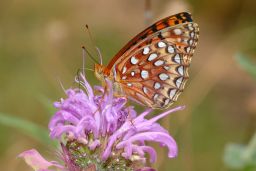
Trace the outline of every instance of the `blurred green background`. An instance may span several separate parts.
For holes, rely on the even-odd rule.
[[[200,28],[200,34],[199,43],[194,56],[190,70],[190,79],[184,92],[174,106],[181,104],[187,106],[184,111],[176,113],[161,121],[165,128],[169,129],[179,145],[179,156],[174,159],[167,159],[167,149],[158,148],[158,161],[153,166],[159,170],[188,171],[228,171],[234,169],[223,162],[225,148],[228,143],[248,144],[256,129],[256,92],[255,79],[243,69],[235,57],[238,53],[245,54],[247,58],[256,64],[256,1],[250,0],[216,0],[212,1],[204,0],[152,0],[152,23],[164,17],[183,11],[190,11],[193,15],[194,21],[198,23]],[[17,117],[30,121],[46,128],[50,117],[53,113],[51,103],[65,96],[59,82],[59,79],[66,89],[74,85],[74,77],[77,71],[82,65],[82,54],[81,45],[86,45],[92,52],[94,47],[85,29],[85,24],[89,25],[96,45],[101,49],[105,65],[121,47],[135,35],[145,28],[145,0],[103,0],[93,1],[89,0],[57,1],[44,0],[39,1],[27,0],[1,0],[0,5],[0,112],[8,116]],[[53,147],[35,139],[24,131],[21,126],[17,128],[6,121],[0,124],[0,170],[7,171],[24,171],[29,169],[24,162],[16,157],[20,152],[36,147],[44,156],[50,156],[54,151]],[[92,72],[88,71],[87,76],[91,84],[99,84]],[[93,62],[87,61],[87,68],[93,68]],[[239,170],[249,170],[247,167]]]

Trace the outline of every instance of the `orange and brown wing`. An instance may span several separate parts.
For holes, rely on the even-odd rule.
[[[121,88],[127,96],[147,106],[154,108],[166,108],[174,102],[182,91],[183,91],[185,83],[188,78],[188,68],[198,40],[199,30],[197,24],[193,23],[189,13],[179,13],[159,21],[142,32],[129,42],[112,60],[108,66],[115,72],[115,81],[120,84]]]

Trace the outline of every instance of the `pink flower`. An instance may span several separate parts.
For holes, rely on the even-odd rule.
[[[67,98],[53,104],[58,110],[51,119],[49,125],[50,134],[51,138],[60,140],[62,148],[62,159],[64,162],[62,168],[55,162],[48,162],[44,159],[35,151],[30,151],[24,152],[19,156],[25,158],[26,162],[36,170],[40,170],[48,171],[49,166],[54,166],[56,169],[74,171],[81,171],[92,167],[97,170],[131,170],[150,171],[155,169],[145,167],[147,158],[144,154],[148,153],[150,162],[155,162],[157,157],[155,149],[153,147],[146,145],[146,141],[157,142],[168,148],[168,157],[171,158],[177,156],[177,146],[175,141],[163,127],[156,122],[171,113],[184,109],[184,107],[177,107],[162,113],[150,119],[145,118],[153,109],[148,109],[138,115],[132,106],[126,107],[127,98],[121,97],[114,97],[111,82],[107,81],[108,92],[101,87],[97,87],[93,88],[100,93],[96,94],[83,75],[81,75],[79,83],[83,86],[84,90],[78,89],[68,89],[66,92]],[[35,159],[31,160],[34,154]]]

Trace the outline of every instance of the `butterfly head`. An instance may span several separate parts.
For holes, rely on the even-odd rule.
[[[95,72],[95,75],[99,80],[104,81],[107,76],[109,79],[109,74],[110,76],[109,72],[106,67],[100,64],[95,64],[94,68]]]
[[[95,76],[100,80],[103,80],[104,78],[104,73],[103,72],[105,67],[104,66],[99,64],[95,64],[94,68],[95,72]]]

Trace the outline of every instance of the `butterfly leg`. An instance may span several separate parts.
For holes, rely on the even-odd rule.
[[[127,107],[128,111],[127,119],[131,124],[135,129],[135,126],[132,114],[131,113],[129,106],[130,106],[131,106],[129,102],[130,101],[127,101],[126,106],[127,106],[129,107]]]
[[[102,111],[101,107],[103,102],[104,102],[104,99],[108,92],[107,93],[108,89],[106,84],[104,87],[104,88],[102,96],[99,102],[99,103],[98,107],[99,105],[98,109],[94,112],[94,114],[99,111]]]
[[[81,87],[82,81],[80,77],[81,72],[82,74],[82,70],[83,69],[79,68],[76,73],[76,78],[74,82],[75,84],[77,82],[78,84],[78,88],[80,91]]]

